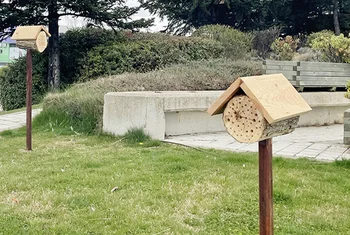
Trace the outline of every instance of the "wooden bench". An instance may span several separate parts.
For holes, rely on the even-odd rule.
[[[344,88],[350,79],[350,64],[340,63],[312,62],[281,61],[266,60],[264,63],[264,73],[267,74],[281,73],[285,75],[288,79],[299,91],[303,91],[305,87],[306,88],[328,88],[332,91],[335,91],[337,87]]]

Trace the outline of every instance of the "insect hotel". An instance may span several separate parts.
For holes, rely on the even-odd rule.
[[[47,38],[51,36],[45,27],[40,25],[38,26],[21,26],[17,27],[12,37],[13,40],[16,40],[17,47],[27,50],[26,61],[27,66],[26,71],[27,75],[26,84],[26,131],[27,135],[26,138],[26,142],[27,150],[30,151],[32,150],[32,50],[40,51],[38,52],[42,53],[48,45]]]
[[[257,76],[238,78],[215,102],[208,110],[209,115],[214,115],[223,113],[223,122],[229,134],[238,141],[246,143],[259,142],[259,189],[260,235],[273,235],[273,209],[272,164],[272,137],[291,133],[297,126],[300,115],[311,110],[309,106],[283,74],[273,74],[271,75]]]
[[[250,143],[255,142],[290,133],[296,128],[300,114],[307,112],[311,110],[310,106],[308,105],[283,74],[267,75],[238,78],[209,109],[208,112],[210,115],[214,115],[223,113],[223,122],[229,134],[239,142]]]
[[[40,52],[40,53],[44,51],[48,45],[47,38],[51,36],[50,34],[44,26],[18,26],[12,36],[12,40],[16,40],[17,46],[18,47],[24,49],[32,49]]]

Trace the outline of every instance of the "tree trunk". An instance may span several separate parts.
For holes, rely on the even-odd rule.
[[[48,80],[48,84],[50,89],[53,90],[58,90],[60,85],[60,70],[59,47],[59,27],[58,23],[59,19],[57,1],[53,0],[48,7],[49,15],[49,31],[51,35],[49,39],[49,57]]]
[[[339,16],[339,0],[333,0],[333,7],[334,5],[333,14],[333,19],[334,25],[335,35],[339,36],[340,35],[340,31]]]

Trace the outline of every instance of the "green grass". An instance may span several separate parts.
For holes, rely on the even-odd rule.
[[[26,110],[26,107],[23,107],[23,108],[7,111],[0,111],[0,116],[2,115],[14,113],[24,111]],[[33,109],[35,109],[42,108],[42,104],[35,104],[37,105],[33,105],[32,108]]]
[[[258,234],[258,179],[257,156],[253,154],[245,154],[211,150],[199,150],[166,144],[155,141],[146,141],[143,145],[126,143],[121,139],[108,136],[60,135],[56,132],[33,133],[33,152],[25,151],[25,136],[22,130],[2,132],[0,138],[0,234],[153,234]],[[275,234],[349,234],[350,228],[350,162],[323,163],[304,160],[293,160],[274,158],[274,192]],[[117,186],[114,192],[110,190]]]

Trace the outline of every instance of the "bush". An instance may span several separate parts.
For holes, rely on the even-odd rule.
[[[61,82],[63,85],[67,84],[71,84],[77,82],[80,75],[79,73],[83,66],[85,62],[85,58],[89,51],[93,48],[102,45],[108,45],[114,42],[121,42],[126,40],[126,37],[122,33],[118,33],[114,31],[96,28],[78,28],[76,29],[70,30],[60,36],[60,48],[61,52],[60,56],[61,66]]]
[[[271,46],[272,51],[274,54],[272,57],[273,59],[278,60],[292,60],[293,57],[297,49],[298,45],[298,39],[293,39],[293,37],[291,36],[287,36],[283,39],[284,38],[279,38],[275,40]]]
[[[312,49],[320,51],[322,56],[323,61],[333,62],[340,63],[350,63],[350,38],[345,37],[342,33],[341,35],[337,36],[333,35],[329,36],[321,36],[316,38],[311,41],[311,47]]]
[[[45,130],[64,130],[70,132],[73,130],[77,132],[90,133],[95,133],[101,131],[101,125],[103,109],[103,97],[107,92],[136,91],[156,91],[179,90],[224,90],[231,84],[233,80],[239,76],[245,76],[261,74],[262,67],[261,63],[249,61],[235,61],[216,60],[212,61],[189,62],[181,65],[176,65],[160,70],[154,71],[147,73],[127,73],[106,78],[102,78],[84,83],[75,85],[62,94],[49,94],[44,100],[43,108],[44,110],[35,121],[36,125]]]
[[[253,36],[249,33],[245,33],[227,26],[219,25],[207,25],[199,28],[194,32],[192,36],[205,38],[214,40],[220,42],[225,47],[224,53],[224,57],[228,58],[237,59],[245,59],[251,50],[252,46],[252,42]]]
[[[9,110],[23,107],[26,103],[26,59],[27,58],[23,57],[6,67],[1,70],[0,75],[0,103],[4,110]],[[40,103],[44,95],[47,90],[47,70],[42,68],[47,68],[47,60],[43,56],[38,53],[33,53],[33,85],[32,92],[33,104]]]
[[[212,40],[196,38],[174,37],[168,37],[167,40],[151,41],[134,41],[122,43],[118,43],[108,46],[101,46],[94,49],[88,53],[88,58],[83,67],[81,79],[79,80],[84,81],[94,79],[102,75],[111,75],[120,74],[124,72],[146,72],[167,66],[171,64],[180,63],[193,60],[203,60],[214,58],[218,58],[222,54],[223,48],[220,44]]]
[[[272,27],[272,28],[260,31],[258,31],[254,32],[254,37],[252,41],[252,48],[257,51],[258,56],[264,58],[264,59],[268,57],[269,52],[271,51],[271,46],[274,41],[279,37],[281,28],[276,27]]]
[[[310,34],[307,38],[307,42],[306,45],[310,47],[312,46],[312,41],[317,38],[326,37],[324,38],[329,38],[334,35],[335,35],[333,31],[327,30],[324,30]]]

